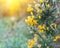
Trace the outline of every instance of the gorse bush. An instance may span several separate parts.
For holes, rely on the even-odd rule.
[[[30,30],[29,29],[30,36],[27,42],[28,48],[54,48],[54,46],[51,46],[51,44],[57,41],[58,41],[58,40],[60,37],[59,35],[56,35],[59,33],[57,29],[57,25],[58,26],[55,22],[54,24],[56,17],[57,19],[57,12],[56,8],[57,10],[56,6],[56,2],[55,2],[52,0],[39,0],[37,1],[33,1],[36,3],[33,5],[28,4],[30,5],[28,5],[27,10],[26,10],[29,15],[25,20],[25,21],[27,25]],[[28,36],[29,36],[29,35],[28,34]]]

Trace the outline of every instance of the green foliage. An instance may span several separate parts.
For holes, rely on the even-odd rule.
[[[41,0],[41,2],[37,1],[37,3],[34,6],[32,5],[30,6],[31,8],[29,8],[30,11],[33,8],[33,11],[30,12],[30,16],[27,17],[26,22],[27,24],[29,24],[29,23],[33,25],[28,25],[29,28],[30,29],[30,37],[29,38],[32,39],[35,38],[36,36],[33,35],[37,34],[39,36],[35,40],[37,39],[37,43],[35,45],[34,42],[32,41],[32,43],[30,42],[31,43],[31,46],[29,45],[29,43],[28,43],[28,46],[32,47],[32,48],[37,48],[37,46],[38,44],[41,44],[41,47],[40,48],[54,48],[54,46],[50,46],[50,44],[54,43],[54,39],[57,34],[57,33],[60,33],[57,31],[57,24],[53,22],[55,21],[55,19],[57,18],[57,15],[56,14],[57,14],[57,10],[56,10],[57,8],[56,8],[56,2],[53,2],[53,0],[44,0],[45,1]],[[36,25],[34,25],[34,22],[32,21],[37,20],[37,24]],[[37,10],[40,10],[37,12]],[[48,27],[48,29],[45,28]],[[43,35],[46,35],[43,37]],[[36,21],[35,21],[36,24]],[[31,13],[31,12],[33,12]],[[33,20],[31,21],[31,20]],[[31,32],[32,31],[32,33]],[[28,6],[29,7],[29,6]],[[42,10],[42,11],[41,11]],[[40,11],[40,12],[39,11]],[[28,12],[29,13],[29,12]],[[40,18],[39,18],[40,17]],[[39,27],[40,26],[40,27]],[[39,27],[39,28],[38,27]],[[29,36],[29,35],[28,36]],[[34,44],[34,45],[33,44]]]

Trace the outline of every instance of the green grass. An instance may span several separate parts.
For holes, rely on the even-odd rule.
[[[11,21],[6,18],[7,19],[0,19],[0,48],[27,48],[27,39],[26,35],[28,31],[26,26],[23,20],[20,21],[13,26],[12,26],[12,22],[11,24]],[[13,31],[12,28],[12,27],[13,27]]]

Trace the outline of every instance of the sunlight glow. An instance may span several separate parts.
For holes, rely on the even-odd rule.
[[[0,0],[0,8],[1,6],[0,10],[4,16],[14,16],[22,12],[25,12],[25,10],[29,2],[30,4],[31,0]]]
[[[7,4],[11,4],[12,2],[12,0],[7,0],[7,2],[6,0]]]
[[[12,15],[16,13],[19,8],[20,4],[19,0],[7,0],[6,2],[6,6],[9,10],[9,14]]]

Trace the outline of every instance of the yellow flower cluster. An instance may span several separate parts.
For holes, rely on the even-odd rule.
[[[25,18],[25,22],[30,26],[33,26],[37,24],[38,21],[34,19],[34,16],[28,16],[26,20]]]
[[[56,40],[60,39],[60,38],[59,34],[58,37],[57,35],[53,41],[58,41]]]
[[[31,48],[36,44],[37,40],[33,39],[31,40],[29,40],[27,44],[28,44],[28,48]]]
[[[43,25],[39,25],[38,28],[38,32],[44,32],[45,26]]]
[[[44,25],[39,25],[38,28],[38,32],[44,32],[44,30],[49,30],[49,27],[47,27]]]
[[[33,10],[34,9],[30,6],[27,7],[27,12],[32,12]]]

